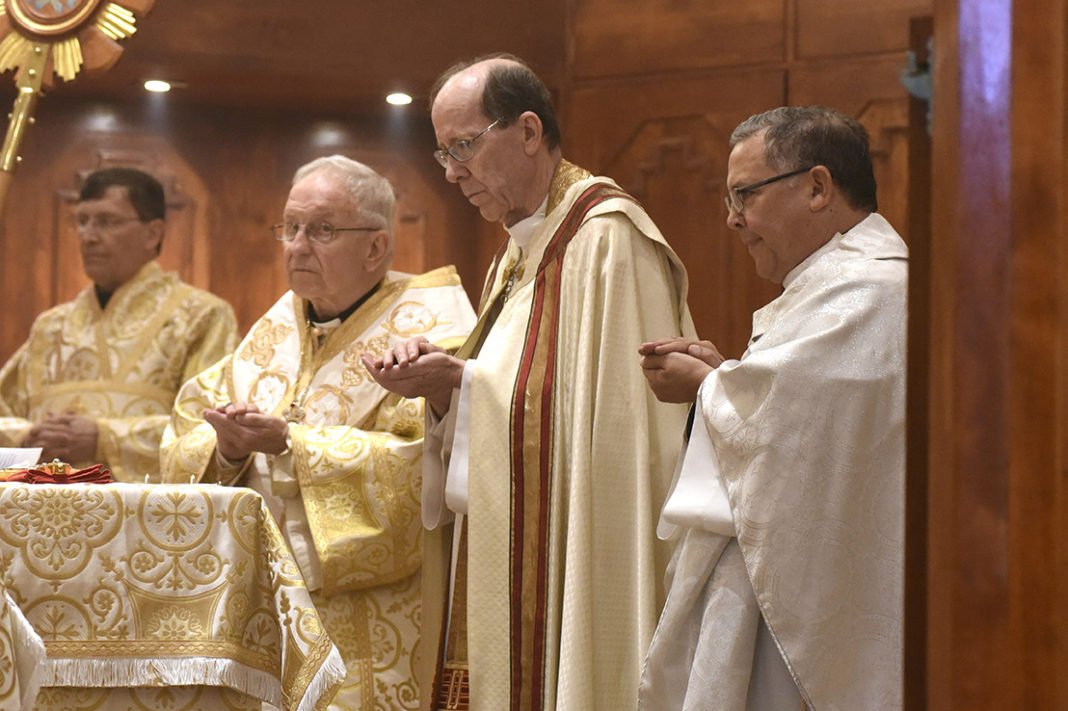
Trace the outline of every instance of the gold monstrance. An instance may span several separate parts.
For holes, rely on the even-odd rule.
[[[122,0],[122,4],[105,0],[0,0],[0,72],[16,69],[15,79],[18,91],[0,156],[0,212],[3,206],[19,160],[18,151],[27,125],[33,123],[33,110],[42,88],[51,86],[53,73],[66,81],[73,80],[83,65],[90,70],[105,70],[114,64],[123,50],[117,41],[130,36],[136,31],[135,16],[147,13],[156,0]]]

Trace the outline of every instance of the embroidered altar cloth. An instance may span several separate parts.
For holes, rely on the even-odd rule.
[[[324,708],[346,673],[340,655],[323,628],[298,569],[261,497],[253,490],[209,485],[33,485],[0,483],[0,582],[44,642],[47,658],[42,666],[37,709],[280,709],[297,711]]]

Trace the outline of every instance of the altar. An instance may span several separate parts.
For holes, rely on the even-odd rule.
[[[211,710],[278,709],[298,711],[324,708],[345,675],[343,660],[323,628],[296,565],[260,496],[249,489],[204,485],[36,485],[0,483],[0,585],[40,637],[46,655],[37,672],[40,689],[35,707],[42,710],[153,709]]]

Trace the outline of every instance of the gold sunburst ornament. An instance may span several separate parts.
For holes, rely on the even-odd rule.
[[[104,70],[113,65],[123,51],[118,42],[136,32],[136,17],[149,11],[156,0],[121,0],[121,4],[107,0],[0,0],[0,71],[16,70],[15,78],[18,91],[0,157],[0,208],[3,203],[19,160],[18,149],[27,126],[33,122],[33,108],[44,87],[51,87],[53,74],[66,81],[74,79],[83,66],[89,70]]]

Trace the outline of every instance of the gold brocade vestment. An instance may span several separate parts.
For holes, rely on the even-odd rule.
[[[464,340],[475,318],[454,269],[446,267],[416,277],[390,273],[372,296],[341,324],[317,337],[306,317],[306,303],[290,292],[284,295],[254,326],[233,354],[187,384],[177,398],[174,416],[162,445],[164,479],[241,482],[261,491],[281,525],[327,629],[346,661],[348,676],[330,709],[415,709],[420,695],[414,676],[412,653],[419,635],[422,525],[420,515],[423,403],[388,393],[369,376],[359,358],[362,353],[380,354],[398,342],[419,335],[452,350]],[[241,470],[220,470],[215,459],[216,433],[201,417],[202,410],[230,402],[249,402],[265,412],[289,419],[290,451],[278,456],[254,455]]]
[[[158,480],[160,439],[168,422],[174,399],[182,384],[232,350],[238,338],[232,308],[220,298],[179,281],[174,274],[162,272],[156,262],[149,262],[132,278],[116,290],[102,310],[92,285],[81,292],[73,301],[55,306],[37,318],[26,341],[0,371],[0,446],[18,446],[33,424],[52,414],[71,412],[95,419],[100,434],[94,461],[70,462],[77,467],[98,463],[107,465],[117,481],[143,481],[146,473]]]

